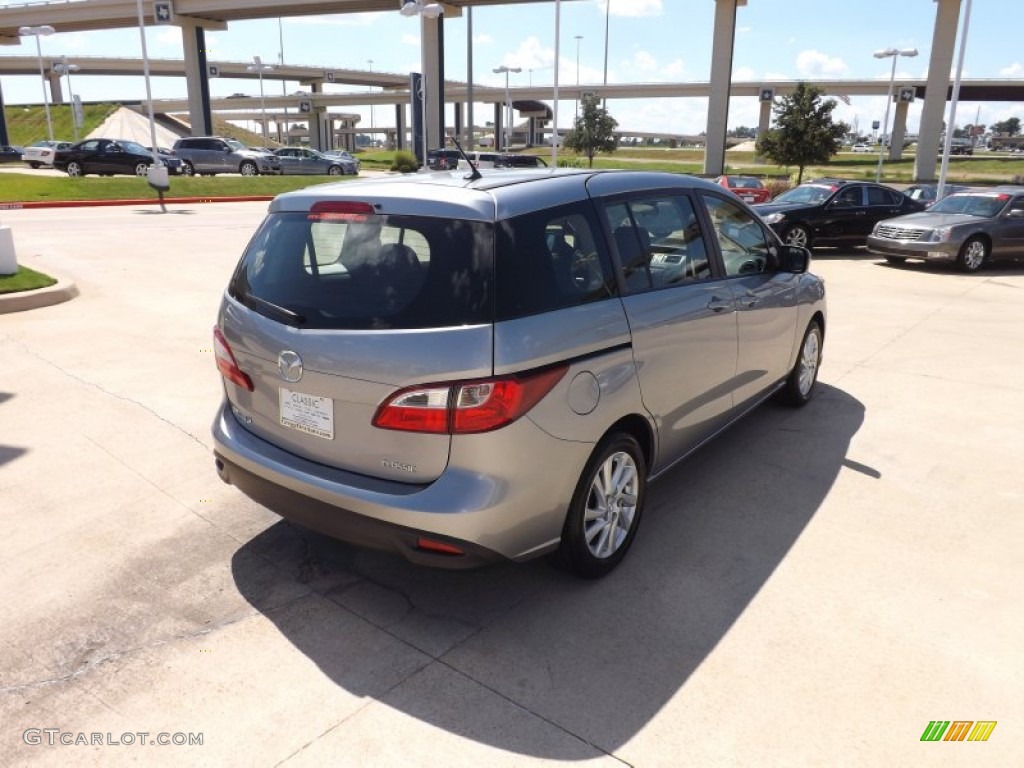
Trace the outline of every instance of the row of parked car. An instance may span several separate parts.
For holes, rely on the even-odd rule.
[[[171,149],[157,148],[156,158],[166,166],[170,175],[214,175],[222,173],[236,173],[247,176],[266,174],[281,175],[357,175],[360,169],[360,161],[345,151],[322,152],[302,147],[266,148],[251,148],[234,139],[211,136],[180,138]],[[152,149],[129,139],[86,139],[78,143],[41,141],[24,148],[10,148],[12,158],[19,149],[20,159],[34,168],[49,166],[66,172],[69,176],[129,174],[145,176],[155,156]]]
[[[948,186],[944,198],[937,201],[937,184],[917,184],[900,191],[877,183],[825,178],[802,184],[768,200],[768,192],[756,177],[721,176],[717,182],[745,200],[786,243],[811,249],[816,246],[864,246],[895,264],[915,259],[951,264],[966,272],[975,272],[991,259],[1024,257],[1024,187],[971,188],[957,185]]]

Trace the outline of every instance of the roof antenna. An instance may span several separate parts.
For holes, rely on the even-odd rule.
[[[471,182],[482,178],[482,175],[477,168],[468,157],[459,143],[453,135],[449,135],[445,138],[452,143],[453,143],[460,155],[467,163],[471,170],[472,171],[463,178]]]

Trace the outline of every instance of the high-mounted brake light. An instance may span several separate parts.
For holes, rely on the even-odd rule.
[[[220,329],[214,326],[213,332],[214,350],[217,367],[223,377],[241,388],[251,392],[254,391],[254,385],[250,377],[240,369],[227,341]]]
[[[568,369],[567,364],[528,374],[497,377],[490,379],[421,386],[403,389],[390,396],[378,409],[372,421],[374,426],[385,429],[442,434],[465,434],[492,431],[515,421],[537,404],[563,377]]]
[[[370,203],[362,201],[338,201],[326,200],[314,203],[310,210],[308,218],[314,220],[365,221],[368,216],[375,213],[374,206]]]

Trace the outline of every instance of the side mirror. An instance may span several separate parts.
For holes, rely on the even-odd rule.
[[[776,254],[779,268],[781,271],[796,274],[802,274],[808,271],[811,258],[811,253],[808,249],[801,246],[787,245],[781,245],[776,247]]]

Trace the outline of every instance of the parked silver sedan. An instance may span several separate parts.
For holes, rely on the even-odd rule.
[[[275,155],[280,159],[281,171],[282,175],[323,175],[338,176],[347,174],[346,166],[348,165],[343,159],[336,157],[331,157],[315,150],[299,147],[285,147],[275,151]]]
[[[1024,187],[999,187],[988,190],[974,190],[949,195],[933,205],[926,211],[888,219],[877,223],[867,241],[868,251],[884,256],[889,262],[901,263],[911,258],[954,264],[962,271],[975,272],[991,259],[1024,257]]]

